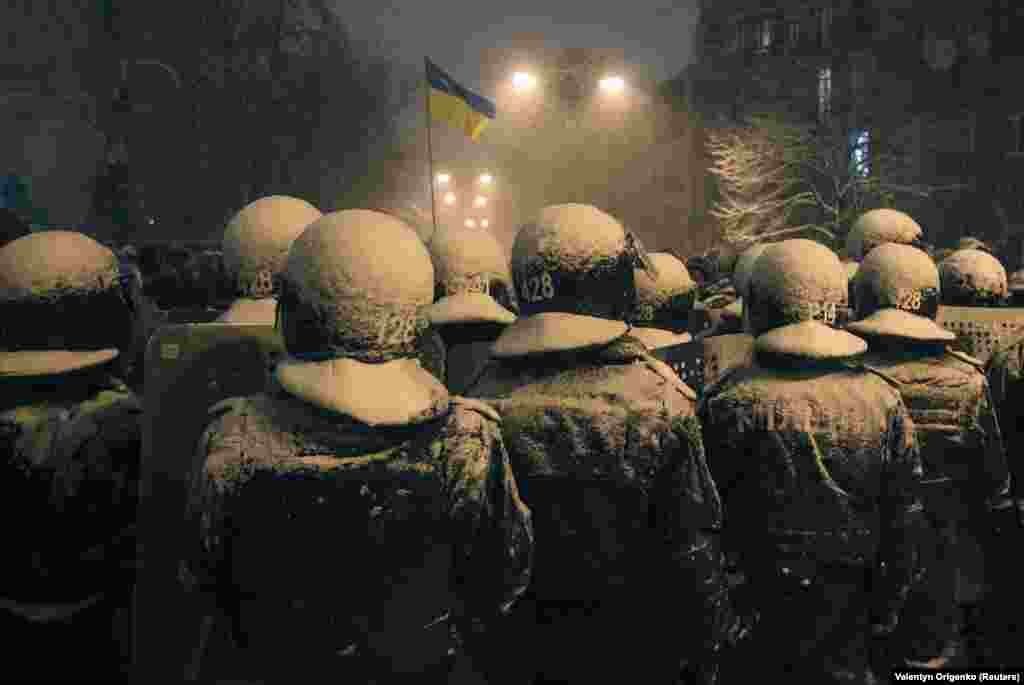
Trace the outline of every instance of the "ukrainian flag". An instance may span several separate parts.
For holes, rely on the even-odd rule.
[[[426,63],[427,80],[430,87],[429,102],[429,109],[433,118],[446,122],[452,126],[461,130],[474,141],[478,140],[481,132],[490,121],[496,117],[496,107],[492,102],[460,85],[427,58]]]

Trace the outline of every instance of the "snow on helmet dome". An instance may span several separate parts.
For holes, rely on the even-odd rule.
[[[514,269],[536,260],[553,263],[566,270],[580,272],[589,270],[594,264],[622,254],[626,247],[626,233],[622,224],[611,216],[593,206],[573,203],[545,207],[540,211],[537,220],[522,227],[513,243],[512,260]]]
[[[1008,293],[1008,281],[1005,268],[994,256],[982,250],[974,249],[965,249],[955,251],[943,260],[939,267],[940,276],[944,297],[947,293],[952,297],[965,297],[975,294],[983,298],[991,297],[1004,298]]]
[[[856,220],[847,237],[845,250],[849,257],[856,260],[863,259],[874,248],[885,243],[893,243],[910,244],[922,238],[923,231],[916,221],[906,213],[887,208],[881,208],[866,212]]]
[[[293,240],[299,236],[308,225],[324,215],[311,204],[301,199],[285,196],[270,196],[256,200],[242,208],[227,225],[222,239],[222,252],[225,269],[235,282],[239,296],[269,296],[267,285],[268,280],[280,273],[284,265],[287,252]]]
[[[21,237],[0,248],[0,300],[15,300],[43,296],[53,291],[89,293],[108,289],[116,284],[119,271],[119,259],[111,250],[84,234],[72,231],[55,230],[38,232]]]
[[[434,235],[429,245],[430,253],[435,271],[435,279],[440,283],[447,284],[451,281],[479,274],[491,274],[511,281],[509,258],[503,247],[490,231],[460,226],[448,226],[440,228]]]

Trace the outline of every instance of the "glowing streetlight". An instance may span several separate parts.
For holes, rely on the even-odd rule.
[[[439,185],[444,185],[448,183],[451,179],[450,174],[446,173],[440,173],[436,175],[436,180]]]
[[[475,207],[483,207],[487,204],[487,199],[482,196],[477,196],[474,203]]]
[[[480,183],[484,185],[488,185],[493,182],[493,178],[491,174],[487,173],[482,173],[479,178]]]
[[[453,192],[449,192],[445,194],[444,199],[445,204],[452,205],[456,202],[456,196]]]
[[[481,222],[481,227],[486,228],[488,228],[490,222],[486,219],[482,219]]]
[[[623,78],[616,76],[611,76],[603,78],[599,82],[599,86],[603,92],[611,94],[620,94],[625,88],[625,82]]]
[[[536,83],[536,79],[530,74],[523,72],[514,72],[512,79],[513,87],[518,91],[524,91],[532,89]]]
[[[476,225],[475,221],[472,219],[466,219],[465,222],[465,226],[470,228],[474,228]]]

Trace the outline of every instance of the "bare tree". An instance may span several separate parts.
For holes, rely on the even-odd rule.
[[[708,128],[709,171],[717,186],[719,196],[711,211],[725,240],[740,244],[789,235],[808,234],[834,242],[843,240],[852,222],[865,210],[878,207],[908,207],[939,192],[965,188],[961,185],[940,186],[921,181],[930,174],[916,166],[919,156],[911,118],[907,113],[908,96],[897,77],[879,68],[869,53],[851,53],[824,64],[792,56],[754,62],[733,87],[738,94],[729,126]]]

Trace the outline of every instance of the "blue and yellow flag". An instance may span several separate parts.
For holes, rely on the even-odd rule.
[[[478,140],[481,133],[490,120],[496,118],[496,107],[492,102],[460,85],[427,58],[426,63],[427,80],[430,87],[429,102],[429,109],[433,118],[446,122],[452,126],[461,130],[474,141]]]

